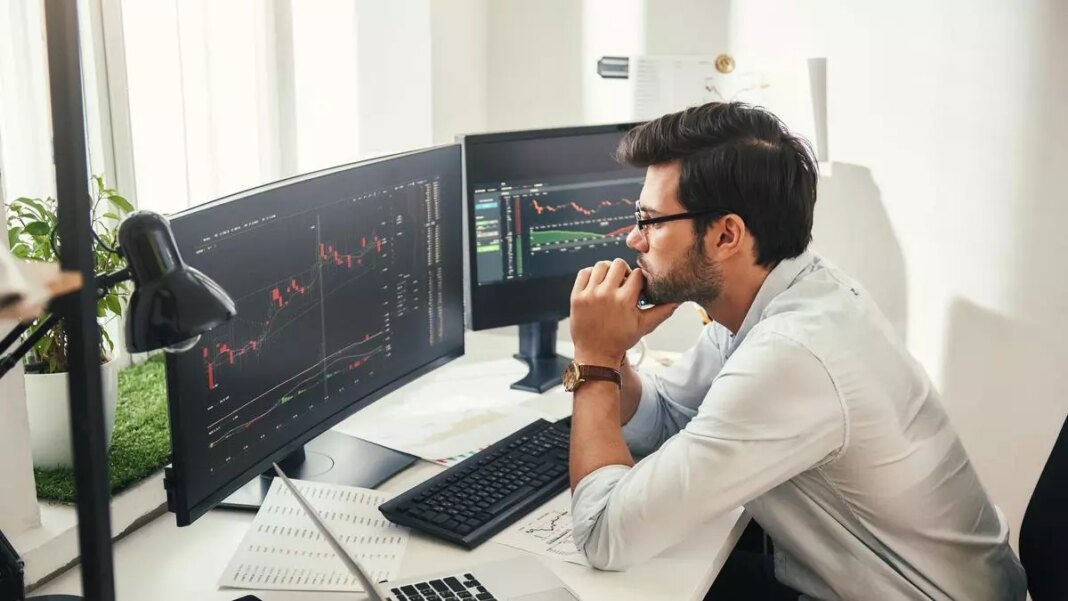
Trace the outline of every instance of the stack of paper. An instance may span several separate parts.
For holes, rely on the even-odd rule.
[[[220,586],[259,589],[325,591],[359,591],[363,589],[337,557],[293,496],[279,479],[275,479],[267,496],[252,525],[220,579]],[[337,534],[352,556],[356,557],[371,572],[375,582],[396,578],[409,536],[408,529],[392,524],[381,515],[378,508],[389,496],[373,490],[330,484],[295,481],[298,488]]]

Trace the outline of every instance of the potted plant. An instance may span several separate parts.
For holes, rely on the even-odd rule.
[[[67,379],[67,338],[63,323],[59,321],[51,331],[37,342],[26,359],[26,394],[34,464],[38,467],[71,466],[69,410]],[[10,201],[7,214],[8,241],[12,254],[21,259],[32,261],[58,262],[56,231],[56,200],[52,198],[38,199],[21,197]],[[115,190],[107,187],[100,176],[93,176],[92,183],[95,195],[92,212],[92,225],[97,238],[93,248],[95,274],[105,274],[121,269],[125,261],[116,251],[118,226],[124,216],[133,210],[132,205]],[[107,434],[109,442],[114,424],[119,364],[112,337],[108,330],[112,322],[119,324],[125,300],[129,293],[128,283],[113,288],[96,302],[101,342],[100,348]]]

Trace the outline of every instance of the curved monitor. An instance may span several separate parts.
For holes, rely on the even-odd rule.
[[[174,462],[166,475],[169,505],[181,525],[188,524],[245,484],[349,415],[414,378],[463,354],[461,147],[452,145],[330,169],[257,188],[191,209],[171,218],[172,229],[185,261],[220,284],[237,301],[238,317],[204,335],[192,350],[166,358]],[[351,456],[344,461],[360,462],[365,457]]]

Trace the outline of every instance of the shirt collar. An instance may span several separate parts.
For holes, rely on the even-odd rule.
[[[730,351],[734,350],[740,344],[747,334],[762,318],[764,311],[773,299],[788,289],[798,278],[817,259],[810,250],[806,250],[796,257],[783,260],[770,271],[762,284],[751,305],[738,331],[730,340]]]

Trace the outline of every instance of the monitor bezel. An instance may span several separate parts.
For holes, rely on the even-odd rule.
[[[618,123],[461,135],[456,138],[462,146],[464,205],[465,313],[468,329],[479,330],[536,322],[557,321],[568,318],[570,292],[574,284],[574,275],[501,281],[485,284],[478,283],[477,258],[475,251],[474,191],[469,181],[468,147],[481,144],[622,132],[628,131],[643,122]]]
[[[292,438],[289,442],[225,483],[199,502],[190,503],[184,483],[189,481],[188,465],[180,459],[188,456],[184,433],[188,427],[182,409],[173,399],[180,398],[181,390],[176,373],[176,359],[168,354],[165,364],[171,437],[172,463],[165,468],[164,479],[168,510],[175,514],[178,527],[190,525],[251,480],[268,470],[272,464],[284,458],[358,411],[407,384],[464,355],[466,341],[461,336],[459,345],[446,349],[434,359],[381,386],[354,403],[346,405]],[[426,154],[451,151],[457,154],[455,161],[460,164],[460,144],[444,144],[425,149],[383,156],[330,168],[281,180],[246,190],[192,207],[170,216],[176,218],[244,198],[250,195],[299,183],[304,181],[385,161]],[[462,192],[462,172],[460,184]]]

